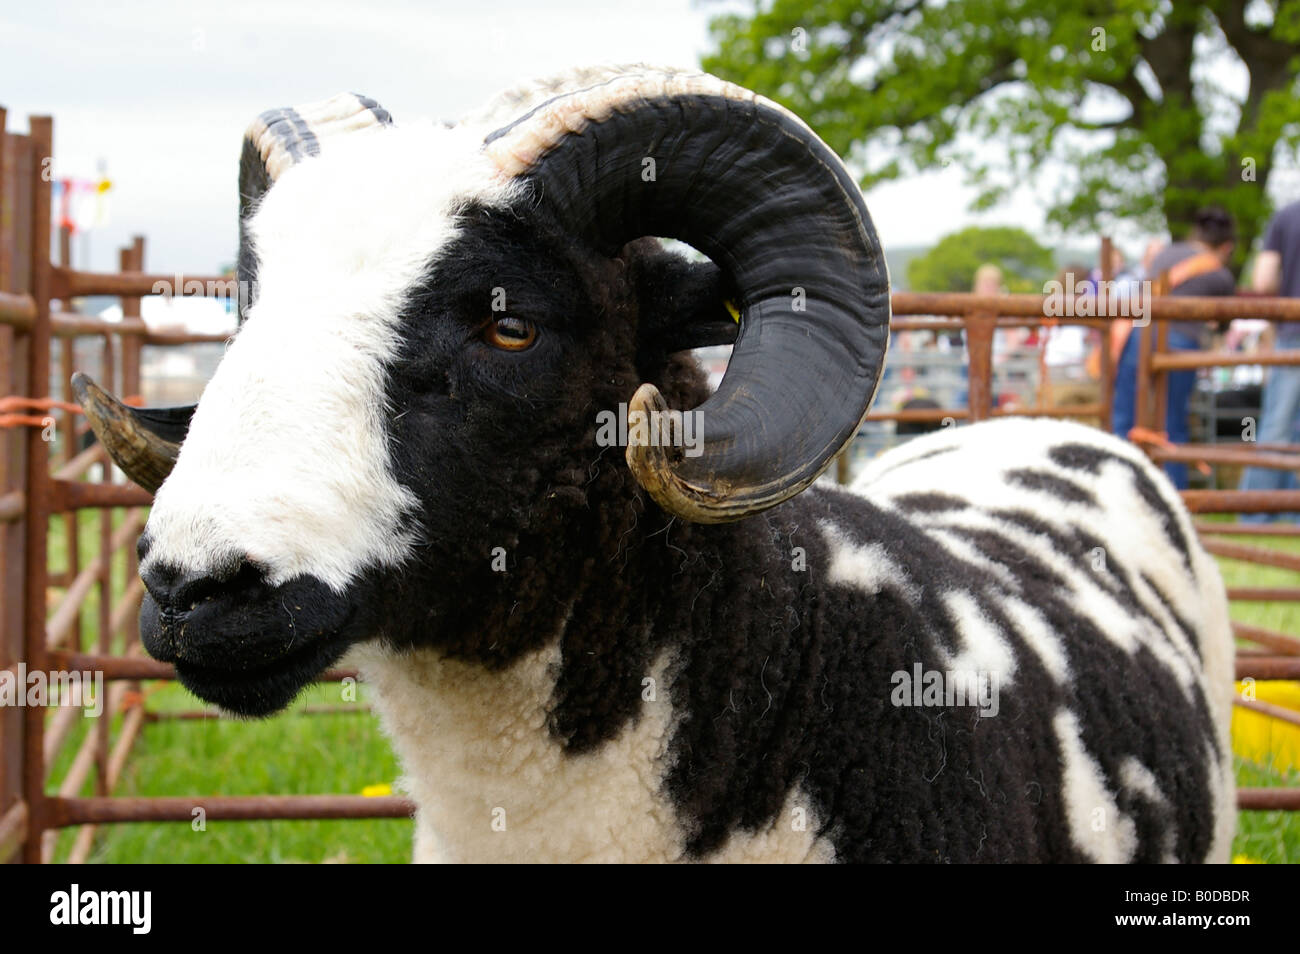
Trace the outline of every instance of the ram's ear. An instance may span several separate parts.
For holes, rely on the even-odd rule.
[[[634,258],[629,272],[639,303],[639,337],[642,351],[666,354],[694,348],[735,343],[738,331],[738,321],[722,271],[710,261],[692,262],[670,252],[659,252]]]

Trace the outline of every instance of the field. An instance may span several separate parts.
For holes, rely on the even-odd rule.
[[[304,713],[303,707],[346,704],[340,684],[314,686],[284,715],[267,721],[247,722],[216,718],[189,720],[158,719],[145,727],[115,794],[177,796],[386,792],[399,776],[398,764],[374,717],[365,708],[365,686],[360,687],[356,711],[336,714]],[[411,854],[412,825],[406,820],[345,821],[207,822],[201,831],[185,823],[127,824],[101,827],[91,861],[107,863],[160,862],[406,862]],[[1269,863],[1300,863],[1300,812],[1241,812],[1234,853],[1241,860]],[[1291,633],[1300,633],[1300,604],[1233,604],[1234,619]],[[1227,585],[1300,586],[1300,573],[1220,560]],[[1237,760],[1237,776],[1240,786],[1300,786],[1300,772]],[[149,711],[162,714],[201,707],[179,684],[146,683]],[[81,738],[94,721],[81,719],[65,745],[49,790],[53,794]],[[60,520],[51,523],[51,565],[57,570],[65,560],[65,534]],[[91,558],[98,516],[83,512],[83,561]],[[93,593],[84,612],[86,645],[94,641],[95,597]],[[56,859],[65,858],[73,840],[73,830],[61,833]],[[1300,552],[1300,540],[1272,541],[1279,548]],[[119,588],[125,567],[117,567],[115,588]],[[122,720],[116,714],[114,732]]]

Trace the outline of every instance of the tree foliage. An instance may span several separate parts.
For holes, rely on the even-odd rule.
[[[763,93],[791,108],[862,171],[863,186],[957,160],[979,189],[976,208],[989,208],[1051,159],[1062,161],[1069,179],[1048,208],[1049,221],[1074,230],[1108,229],[1121,220],[1182,235],[1195,208],[1215,201],[1238,216],[1243,256],[1270,213],[1265,187],[1276,163],[1300,145],[1300,98],[1296,97],[1300,47],[1300,0],[1217,0],[1210,2],[1147,0],[757,0],[755,14],[715,16],[710,28],[716,51],[703,59],[705,69]],[[1249,74],[1249,93],[1234,99],[1214,82],[1205,65],[1236,59]],[[958,145],[960,133],[974,134],[961,142],[996,143],[1006,156],[992,161]]]
[[[1054,266],[1054,252],[1038,243],[1030,233],[1016,227],[983,227],[973,226],[946,236],[927,252],[909,261],[907,267],[908,288],[915,291],[971,291],[976,270],[986,262],[1002,268],[1004,285],[1012,292],[1041,291],[1044,282],[1051,277]]]

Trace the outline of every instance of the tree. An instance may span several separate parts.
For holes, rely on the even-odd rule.
[[[947,0],[758,0],[754,16],[718,15],[709,26],[717,51],[703,60],[705,69],[770,96],[802,116],[831,146],[858,165],[863,186],[957,160],[980,190],[975,208],[989,208],[1050,158],[1064,162],[1070,180],[1048,209],[1049,221],[1076,230],[1107,230],[1120,220],[1182,236],[1197,206],[1220,203],[1238,218],[1240,263],[1270,214],[1265,188],[1274,165],[1300,145],[1300,98],[1295,97],[1300,55],[1300,0],[1185,2],[1181,0]],[[1240,60],[1249,76],[1249,92],[1237,101],[1209,80],[1203,67],[1213,57]],[[989,163],[957,147],[962,132],[1006,146],[1006,162]]]
[[[915,291],[970,291],[977,269],[986,262],[998,265],[1003,271],[1004,283],[1011,292],[1041,291],[1043,284],[1051,277],[1054,265],[1053,251],[1040,245],[1027,231],[1012,227],[976,227],[967,228],[945,237],[926,253],[911,260],[907,266],[908,287]]]

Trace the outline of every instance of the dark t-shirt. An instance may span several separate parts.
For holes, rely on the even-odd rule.
[[[1281,262],[1279,296],[1300,298],[1300,202],[1293,202],[1278,211],[1270,223],[1264,241],[1263,250],[1280,253]],[[1300,322],[1277,322],[1276,326],[1278,343],[1287,347],[1300,347]]]
[[[1235,295],[1236,283],[1231,272],[1225,267],[1206,272],[1186,280],[1170,291],[1170,296],[1198,296],[1219,297]],[[1150,273],[1153,280],[1178,264],[1205,251],[1204,247],[1192,242],[1178,242],[1170,245],[1157,254],[1152,263]],[[1172,322],[1171,328],[1199,341],[1206,332],[1208,326],[1206,322]]]

